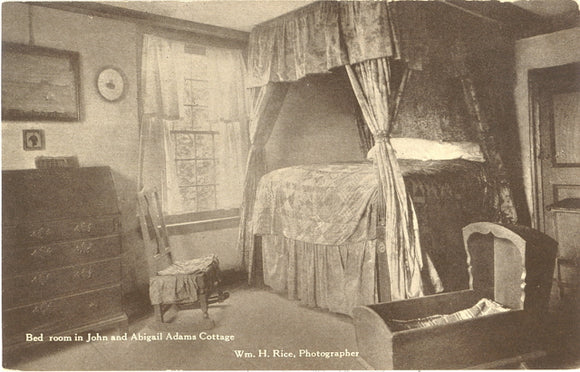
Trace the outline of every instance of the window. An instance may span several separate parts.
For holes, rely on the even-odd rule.
[[[141,188],[159,187],[163,189],[165,212],[180,222],[204,220],[236,215],[242,199],[242,188],[248,144],[247,118],[244,94],[243,62],[241,50],[192,45],[151,35],[144,35],[142,81],[143,124],[141,130],[142,151]]]
[[[204,50],[186,50],[182,59],[184,76],[183,77],[184,97],[182,113],[183,117],[177,122],[173,123],[170,133],[174,145],[175,165],[181,212],[198,212],[218,209],[217,192],[216,166],[218,161],[216,157],[216,146],[220,141],[220,133],[213,127],[208,114],[208,100],[207,57]]]

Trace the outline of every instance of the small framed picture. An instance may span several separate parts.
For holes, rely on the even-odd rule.
[[[27,151],[40,150],[45,150],[45,141],[44,130],[36,129],[31,129],[29,130],[23,130],[23,149]]]

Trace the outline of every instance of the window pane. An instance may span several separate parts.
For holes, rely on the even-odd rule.
[[[196,165],[194,160],[178,160],[176,161],[178,184],[180,186],[191,186],[196,185]]]
[[[193,130],[208,131],[212,129],[209,124],[209,120],[208,113],[207,109],[201,108],[193,108],[192,112],[192,126]]]
[[[175,143],[175,153],[176,159],[195,159],[195,135],[188,133],[174,133]]]
[[[213,160],[198,160],[196,169],[197,173],[197,184],[202,185],[215,184],[215,168],[214,164],[215,164]]]
[[[204,55],[194,54],[190,54],[191,58],[191,69],[192,67],[191,74],[192,78],[197,79],[203,80],[207,78],[207,57]]]
[[[207,106],[208,102],[208,98],[209,94],[207,82],[197,81],[189,81],[191,93],[190,98],[192,104],[197,105]]]
[[[199,211],[212,210],[216,208],[215,201],[215,186],[199,186],[198,191],[197,210]]]
[[[197,211],[197,189],[194,185],[194,187],[180,187],[180,193],[182,202],[182,206],[181,211]]]
[[[201,159],[206,159],[214,157],[213,148],[213,134],[196,134],[195,139],[196,142],[195,145],[197,149],[196,158]]]
[[[193,61],[190,54],[186,53],[182,53],[184,54],[181,54],[181,64],[184,78],[191,78],[191,74],[193,67]]]
[[[194,100],[192,91],[193,89],[193,81],[191,80],[187,80],[187,78],[184,82],[184,104],[189,105],[190,105],[194,104]]]
[[[182,116],[179,120],[175,122],[173,126],[173,130],[191,130],[192,128],[192,122],[193,120],[192,115],[192,110],[191,106],[184,106],[182,110]]]

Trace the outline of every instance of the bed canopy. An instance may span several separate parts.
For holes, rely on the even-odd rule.
[[[481,66],[472,64],[472,57],[493,50],[503,53],[512,47],[510,34],[491,19],[478,18],[468,12],[456,9],[455,5],[441,2],[321,1],[257,26],[250,34],[248,57],[249,86],[252,98],[250,125],[251,148],[248,156],[238,246],[251,282],[254,256],[254,239],[251,228],[252,210],[258,181],[265,171],[264,150],[290,84],[310,74],[328,73],[337,68],[345,68],[364,120],[370,131],[377,149],[375,163],[386,216],[385,236],[392,300],[414,297],[422,295],[420,270],[423,264],[420,251],[417,221],[412,201],[407,193],[396,156],[390,142],[403,94],[413,74],[421,72],[445,80],[454,79],[464,100],[472,131],[481,147],[499,190],[497,197],[501,207],[503,222],[515,222],[516,214],[503,163],[496,146],[485,110],[480,101],[470,70]]]

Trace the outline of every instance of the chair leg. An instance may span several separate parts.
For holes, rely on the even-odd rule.
[[[200,290],[199,296],[200,306],[203,313],[204,320],[209,318],[208,309],[208,293],[205,291],[201,292]]]
[[[208,292],[204,290],[205,291],[200,291],[200,293],[198,293],[199,297],[200,306],[203,313],[203,317],[202,326],[206,329],[212,329],[215,325],[214,321],[213,320],[209,318],[208,309]]]
[[[162,323],[164,322],[163,317],[162,309],[160,304],[156,304],[158,305],[153,305],[155,317],[157,320],[158,321]]]

